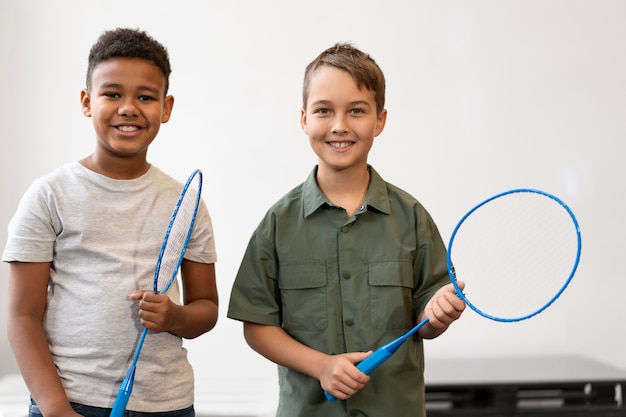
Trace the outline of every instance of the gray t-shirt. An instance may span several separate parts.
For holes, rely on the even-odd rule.
[[[138,316],[137,302],[130,300],[129,295],[138,290],[151,290],[156,261],[166,228],[182,187],[178,182],[155,167],[139,178],[131,180],[115,180],[88,170],[78,162],[72,162],[35,181],[23,196],[8,228],[8,238],[2,260],[6,262],[51,262],[48,301],[44,324],[53,358],[70,401],[100,407],[112,407],[118,388],[131,362],[142,328]],[[193,372],[180,337],[167,332],[159,333],[148,332],[138,363],[133,391],[126,409],[147,412],[172,411],[193,405]],[[202,202],[185,258],[196,262],[215,263],[216,255],[211,221],[206,205]],[[174,282],[167,295],[180,304],[179,283]]]

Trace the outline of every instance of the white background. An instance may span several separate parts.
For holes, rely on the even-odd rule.
[[[6,240],[6,226],[28,184],[62,164],[89,155],[95,146],[91,122],[80,113],[79,93],[84,86],[88,50],[103,30],[119,27],[143,28],[168,47],[172,63],[171,92],[176,100],[171,121],[163,127],[148,156],[151,162],[183,181],[195,167],[205,173],[205,198],[213,218],[219,257],[217,269],[222,312],[215,331],[187,343],[198,377],[218,382],[223,377],[275,381],[275,367],[250,350],[242,338],[240,324],[225,318],[230,288],[250,234],[269,205],[306,177],[316,160],[299,125],[303,68],[321,51],[339,41],[350,41],[374,57],[387,77],[388,126],[372,148],[370,161],[385,179],[413,193],[433,215],[446,241],[459,216],[474,204],[493,193],[516,187],[537,187],[561,196],[577,214],[583,234],[583,254],[578,273],[561,299],[539,317],[517,324],[492,323],[469,310],[443,337],[426,343],[426,358],[563,354],[583,355],[626,369],[626,336],[623,323],[626,194],[624,190],[626,145],[626,2],[620,0],[432,1],[201,1],[158,0],[90,2],[82,0],[4,0],[0,3],[1,161],[0,242]],[[0,375],[17,372],[5,336],[7,264],[0,265]]]

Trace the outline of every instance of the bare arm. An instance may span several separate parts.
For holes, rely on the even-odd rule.
[[[463,300],[458,297],[454,285],[451,283],[439,289],[429,301],[423,311],[419,314],[417,322],[419,323],[428,317],[429,322],[421,328],[418,332],[421,337],[427,339],[431,339],[437,337],[447,330],[451,323],[460,317],[466,306]],[[464,282],[459,281],[458,284],[462,291],[464,287]]]
[[[249,345],[256,351],[273,362],[308,375],[320,381],[321,387],[339,399],[346,399],[362,388],[371,378],[357,369],[356,365],[372,352],[355,352],[338,355],[329,355],[315,350],[295,340],[280,327],[244,322],[244,335]]]
[[[10,264],[8,295],[9,302],[7,327],[9,340],[22,376],[32,396],[44,415],[48,417],[59,417],[63,416],[72,417],[79,416],[72,409],[61,382],[51,355],[46,335],[43,326],[43,319],[46,309],[50,263],[28,263],[14,262]]]
[[[184,305],[178,305],[172,302],[167,295],[155,294],[150,291],[140,291],[131,295],[132,299],[139,300],[139,315],[143,326],[151,330],[159,332],[167,331],[181,337],[191,339],[199,336],[211,330],[216,324],[218,317],[218,295],[216,286],[215,269],[214,264],[206,264],[184,260],[181,267],[183,287],[183,299]]]

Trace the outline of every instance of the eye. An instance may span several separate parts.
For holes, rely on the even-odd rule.
[[[352,114],[361,114],[365,113],[365,110],[361,108],[353,108],[351,111]]]
[[[119,98],[120,96],[121,95],[115,92],[106,92],[102,94],[102,95],[109,98]]]
[[[138,97],[139,101],[150,101],[154,100],[154,98],[150,96],[146,95],[142,95]]]
[[[325,115],[330,113],[330,110],[327,108],[319,108],[314,110],[314,113],[317,114]]]

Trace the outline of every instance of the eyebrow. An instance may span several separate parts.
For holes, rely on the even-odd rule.
[[[349,106],[370,106],[369,102],[365,100],[356,100],[348,103]],[[332,104],[332,101],[323,99],[320,99],[310,103],[311,106],[323,105],[327,105]]]
[[[116,83],[105,83],[97,87],[100,89],[121,89],[124,87],[120,84]],[[141,86],[137,89],[140,91],[146,91],[151,92],[156,94],[159,93],[159,89],[157,88],[146,86]]]

